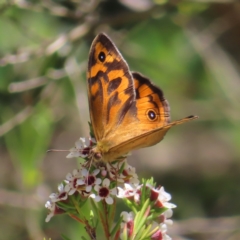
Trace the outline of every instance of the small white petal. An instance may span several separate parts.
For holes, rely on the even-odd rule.
[[[71,151],[66,157],[67,158],[73,158],[74,157]]]
[[[88,196],[94,199],[96,198],[96,194],[93,193]]]
[[[71,188],[70,185],[66,185],[65,187],[65,191],[68,192],[72,189]]]
[[[103,186],[108,188],[110,184],[110,180],[107,178],[106,177],[103,181],[102,186],[103,184]]]
[[[92,186],[90,185],[88,185],[85,190],[88,192],[90,192],[92,190]]]
[[[113,204],[113,198],[109,196],[105,198],[105,201],[108,202],[106,203],[110,205]]]
[[[66,175],[66,179],[70,181],[72,180],[72,175],[73,174],[69,173]]]
[[[75,176],[79,174],[77,173],[79,173],[77,169],[75,169],[73,171],[73,175]]]
[[[100,188],[100,186],[99,185],[95,185],[94,188],[94,190],[98,192]]]
[[[168,202],[164,202],[163,205],[164,207],[169,208],[176,208],[176,205]]]
[[[97,178],[95,182],[95,184],[99,185],[100,183],[101,185],[102,180],[99,178]]]
[[[59,192],[63,192],[64,188],[64,185],[62,183],[58,185],[58,190]]]
[[[117,197],[120,198],[124,198],[125,196],[125,190],[121,189],[123,188],[117,187],[118,190],[116,191],[118,192]]]
[[[51,202],[52,201],[48,201],[45,203],[45,207],[49,209],[51,209],[53,205]]]
[[[89,175],[89,171],[85,168],[83,168],[81,172],[81,174],[85,177]]]
[[[83,143],[87,142],[86,141],[86,138],[82,137],[80,137],[79,140]]]
[[[120,216],[124,217],[123,218],[122,217],[123,221],[127,222],[128,220],[128,212],[125,211],[121,212]]]
[[[113,195],[117,195],[117,190],[118,189],[114,188],[110,190],[110,193]]]
[[[84,185],[85,183],[84,179],[78,179],[76,183],[78,185]]]
[[[102,199],[101,197],[97,195],[95,198],[95,201],[98,202]]]
[[[54,193],[53,193],[51,194],[50,194],[49,198],[53,199],[58,197],[58,194]]]
[[[81,139],[77,141],[76,140],[75,145],[77,149],[82,149],[84,146],[85,139],[84,138],[80,138]]]
[[[73,195],[76,191],[76,189],[71,189],[68,193],[68,195]]]
[[[100,169],[96,169],[91,173],[95,176],[100,172]]]
[[[174,222],[170,219],[166,219],[164,222],[168,225],[172,225],[173,223]]]
[[[54,215],[54,213],[52,212],[48,214],[45,220],[45,222],[49,222],[50,220]]]
[[[75,148],[71,149],[70,148],[70,153],[65,157],[67,158],[80,157],[82,154]]]
[[[134,213],[133,212],[129,212],[129,213],[125,211],[123,211],[120,216],[124,217],[123,218],[123,221],[126,222],[132,221],[134,218]]]
[[[167,218],[171,218],[173,214],[173,213],[172,209],[169,209],[164,212],[164,216]]]

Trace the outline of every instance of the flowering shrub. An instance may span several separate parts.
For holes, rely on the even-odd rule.
[[[67,157],[80,157],[85,159],[84,163],[80,165],[79,169],[74,169],[72,173],[68,173],[65,180],[59,185],[57,193],[54,193],[49,196],[50,200],[44,205],[49,211],[46,220],[47,223],[54,215],[65,213],[80,223],[83,224],[90,239],[97,239],[97,224],[99,220],[106,239],[139,240],[143,239],[164,240],[172,239],[167,234],[167,225],[172,224],[172,220],[168,219],[172,216],[172,208],[176,207],[174,204],[170,203],[171,195],[165,191],[162,186],[156,187],[153,179],[145,180],[140,184],[139,180],[134,168],[127,163],[126,158],[112,163],[92,163],[89,159],[90,150],[96,142],[93,138],[86,139],[81,138],[75,143],[75,148],[71,149]],[[123,200],[131,211],[129,212],[122,212],[118,220],[114,222],[116,209],[117,199]],[[81,211],[86,202],[91,204],[91,210],[88,216]]]

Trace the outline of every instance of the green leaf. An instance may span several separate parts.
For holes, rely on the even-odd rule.
[[[142,208],[136,215],[134,221],[134,231],[133,229],[134,234],[132,235],[138,235],[141,229],[142,228],[143,228],[147,218],[146,213],[146,211],[149,206],[149,199],[147,199],[144,204]]]
[[[110,229],[111,229],[113,222],[114,224],[114,219],[116,211],[116,197],[113,197],[113,202],[114,200],[113,204],[109,205],[108,206],[108,222]]]
[[[120,226],[122,222],[123,217],[121,215],[119,219],[117,222],[111,232],[110,235],[113,237],[117,232],[120,228]]]

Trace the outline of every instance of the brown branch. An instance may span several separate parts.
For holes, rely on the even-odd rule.
[[[9,92],[11,93],[27,91],[28,90],[39,87],[46,84],[48,81],[48,79],[44,76],[42,77],[35,78],[28,80],[27,80],[20,82],[11,83],[9,86]]]
[[[170,227],[169,228],[169,235],[176,235],[201,234],[205,235],[212,234],[225,233],[229,234],[239,230],[240,222],[240,216],[236,216],[234,217],[230,217],[208,218],[192,218],[187,220],[179,221],[174,221],[174,224]],[[205,239],[209,239],[211,238],[207,238]]]
[[[76,18],[75,14],[77,14],[73,11],[70,11],[70,10],[62,6],[56,4],[52,2],[50,3],[46,1],[41,1],[41,4],[34,3],[34,4],[28,1],[23,1],[15,1],[15,5],[20,8],[22,9],[26,9],[31,11],[40,12],[46,12],[46,9],[51,15],[60,16],[58,17]]]
[[[225,100],[230,104],[226,105],[225,103],[223,104],[229,107],[225,111],[226,116],[230,116],[234,118],[230,120],[236,121],[240,117],[239,112],[234,109],[239,109],[240,95],[239,80],[240,82],[240,70],[232,57],[218,45],[217,41],[217,37],[230,27],[228,23],[225,23],[223,30],[219,31],[218,28],[220,23],[221,24],[225,21],[221,21],[218,19],[216,24],[211,24],[211,27],[206,30],[200,32],[196,27],[188,27],[185,32],[193,46],[201,57],[205,64],[207,68],[213,77],[212,78],[222,90],[225,94]],[[232,107],[234,114],[229,114],[229,110],[230,112]],[[222,108],[222,103],[220,103]]]
[[[36,195],[32,194],[25,194],[17,192],[4,190],[5,189],[0,189],[0,205],[4,205],[14,207],[26,209],[37,210],[39,210],[42,205],[44,204],[40,198]]]
[[[13,93],[27,91],[44,85],[49,82],[49,79],[56,80],[62,79],[62,78],[66,76],[66,72],[62,69],[57,70],[51,69],[49,69],[46,75],[31,79],[26,80],[21,82],[15,82],[10,84],[8,88],[10,93]]]
[[[33,111],[32,107],[31,107],[27,106],[29,107],[24,108],[21,112],[17,113],[14,117],[9,120],[1,125],[0,126],[0,136],[2,136],[11,130],[16,126],[19,125],[27,119],[33,112]]]
[[[4,66],[8,64],[15,64],[25,62],[35,57],[40,57],[44,55],[48,55],[47,56],[51,55],[60,49],[68,42],[73,42],[83,37],[88,33],[91,28],[91,24],[86,23],[82,23],[84,24],[78,26],[70,31],[69,33],[63,34],[50,43],[48,44],[44,43],[37,49],[26,49],[23,51],[22,49],[18,51],[20,53],[14,54],[10,54],[3,56],[5,57],[0,58],[0,66]]]

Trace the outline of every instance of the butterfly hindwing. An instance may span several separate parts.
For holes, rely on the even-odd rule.
[[[111,158],[115,158],[117,154],[121,153],[121,155],[130,151],[136,149],[152,146],[156,144],[162,140],[169,129],[173,126],[178,125],[183,123],[198,118],[195,116],[190,116],[176,121],[170,122],[170,109],[169,105],[167,101],[164,97],[162,90],[153,84],[149,79],[138,73],[132,72],[133,77],[136,95],[136,100],[137,116],[139,121],[132,132],[131,136],[132,137],[111,148],[109,152],[110,152]]]
[[[136,106],[138,110],[137,115],[141,123],[141,128],[145,127],[148,131],[151,129],[158,128],[168,124],[170,121],[170,109],[168,101],[164,98],[162,90],[158,87],[153,84],[150,80],[139,73],[133,72],[132,75],[133,75],[136,97]]]

